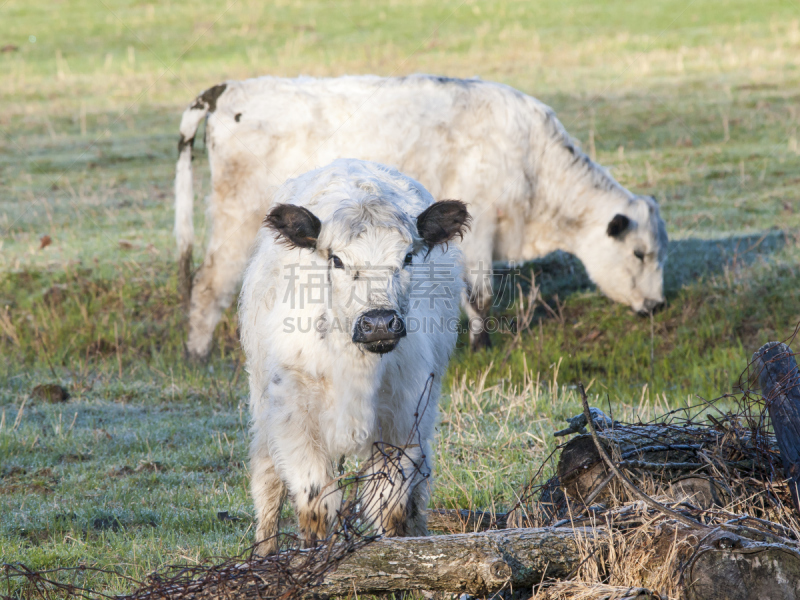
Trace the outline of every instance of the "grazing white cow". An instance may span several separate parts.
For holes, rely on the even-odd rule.
[[[304,538],[309,544],[324,536],[342,500],[333,481],[334,465],[345,455],[369,457],[373,443],[380,441],[407,449],[400,472],[379,483],[371,498],[395,499],[383,512],[380,506],[366,507],[381,531],[389,535],[425,535],[428,486],[420,481],[430,470],[430,441],[436,416],[439,385],[455,345],[463,283],[463,264],[459,250],[448,242],[463,235],[470,217],[463,202],[436,201],[419,183],[387,166],[350,159],[342,159],[286,182],[275,195],[273,205],[257,235],[254,252],[245,273],[240,300],[240,328],[249,377],[253,437],[250,452],[251,487],[257,515],[256,539],[261,553],[274,552],[281,504],[288,491]],[[420,406],[420,398],[427,385],[431,396]]]
[[[204,92],[182,115],[176,181],[176,224],[183,294],[191,297],[187,349],[192,358],[208,355],[214,329],[224,309],[230,304],[260,222],[286,178],[341,157],[354,157],[389,164],[420,181],[437,198],[458,198],[468,204],[475,222],[463,245],[470,299],[465,308],[474,323],[481,323],[491,301],[491,260],[527,261],[559,249],[574,254],[583,262],[590,277],[607,296],[645,314],[664,302],[662,287],[667,235],[654,198],[635,195],[617,183],[610,174],[577,148],[550,108],[517,90],[497,83],[418,75],[399,78],[362,77],[284,79],[269,77],[223,83]],[[206,137],[212,176],[209,215],[212,228],[203,264],[191,290],[191,269],[193,236],[191,151],[197,127],[207,115]],[[473,346],[488,344],[488,335],[478,327],[471,332]]]

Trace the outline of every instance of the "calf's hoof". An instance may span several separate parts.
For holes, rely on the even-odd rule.
[[[253,548],[253,552],[254,556],[265,557],[279,552],[278,538],[273,536],[255,544]]]

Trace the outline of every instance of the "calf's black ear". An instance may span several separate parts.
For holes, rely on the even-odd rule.
[[[321,221],[306,208],[300,206],[288,204],[278,204],[269,211],[264,220],[264,224],[275,231],[286,243],[294,247],[315,249],[321,228]]]
[[[457,236],[463,238],[464,233],[469,229],[471,218],[464,203],[456,200],[442,200],[431,205],[417,217],[417,227],[420,235],[429,247],[448,242]]]
[[[611,237],[618,237],[627,230],[630,224],[630,221],[628,217],[622,214],[616,214],[609,223],[607,229],[607,234]]]

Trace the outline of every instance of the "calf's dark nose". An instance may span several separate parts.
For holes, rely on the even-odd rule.
[[[353,342],[369,344],[377,342],[390,341],[395,341],[406,336],[406,329],[404,321],[396,311],[381,309],[373,309],[361,315],[356,322],[353,337]]]

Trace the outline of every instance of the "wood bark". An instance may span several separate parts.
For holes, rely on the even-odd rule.
[[[591,550],[601,551],[610,537],[604,532],[578,529],[550,528],[546,529],[522,529],[411,538],[382,538],[368,545],[343,560],[334,571],[326,575],[321,585],[313,589],[313,596],[351,597],[355,594],[376,594],[412,590],[427,590],[481,595],[507,587],[528,588],[543,581],[563,579],[571,576]],[[240,570],[193,581],[190,585],[165,587],[147,598],[193,600],[239,600],[261,598],[270,592],[268,583],[258,577],[246,576],[250,569],[257,573],[257,567],[241,563]],[[296,556],[285,568],[287,574],[307,564],[303,556]],[[136,597],[145,597],[141,591]]]
[[[757,369],[762,394],[766,401],[767,407],[783,463],[784,473],[788,481],[795,510],[800,514],[800,494],[798,494],[798,484],[800,480],[800,375],[796,361],[790,348],[785,344],[778,342],[768,342],[753,355],[752,363]]]
[[[543,581],[569,577],[592,549],[600,550],[608,537],[600,531],[554,528],[550,529],[520,529],[414,538],[386,538],[373,543],[340,564],[336,571],[326,577],[318,593],[330,595],[347,595],[357,590],[359,594],[372,594],[404,590],[433,590],[481,595],[509,586],[515,589],[528,588]]]
[[[784,545],[768,544],[760,544],[739,548],[710,547],[699,552],[688,567],[686,576],[688,600],[787,600],[800,598],[800,556],[796,549]]]

